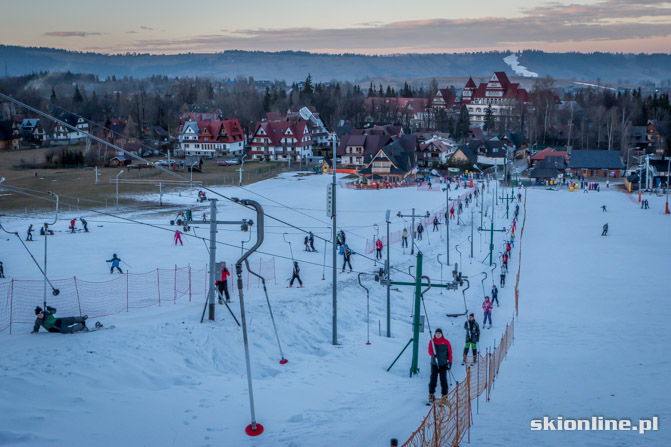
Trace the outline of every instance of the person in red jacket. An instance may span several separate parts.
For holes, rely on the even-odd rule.
[[[70,225],[71,233],[75,233],[75,229],[76,221],[77,220],[73,219],[71,221],[71,227]]]
[[[507,253],[503,253],[502,258],[503,265],[507,266],[508,259],[508,255]]]
[[[183,243],[181,237],[182,232],[181,232],[178,230],[176,230],[174,234],[174,242],[176,246],[178,242],[183,246]]]
[[[493,305],[491,301],[490,300],[489,296],[486,296],[482,306],[484,312],[484,316],[483,327],[484,328],[486,324],[488,319],[489,319],[489,328],[491,328],[492,324],[491,315],[493,307]]]
[[[380,238],[379,240],[379,237],[375,243],[376,253],[376,259],[382,259],[382,254],[383,244]]]
[[[226,262],[223,262],[221,272],[221,280],[215,282],[218,288],[219,294],[219,304],[223,304],[222,298],[225,294],[226,302],[231,302],[230,298],[227,285],[227,279],[230,275],[230,273],[226,266]]]
[[[511,251],[511,246],[510,242],[507,242],[506,246],[506,250],[509,254]]]
[[[428,351],[431,358],[431,371],[429,387],[429,402],[433,401],[436,388],[438,375],[440,375],[441,391],[442,398],[446,397],[448,393],[447,375],[447,371],[451,369],[452,361],[452,350],[450,342],[443,336],[442,329],[437,328],[433,339],[429,342]]]

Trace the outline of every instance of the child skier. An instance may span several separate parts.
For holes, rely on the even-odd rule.
[[[473,355],[473,363],[477,363],[477,345],[479,341],[480,331],[479,326],[474,317],[474,313],[470,313],[468,321],[464,322],[464,328],[466,331],[466,341],[463,354],[463,359],[462,366],[466,363],[469,350],[471,348]]]
[[[417,240],[422,240],[422,235],[424,228],[420,222],[417,228]]]
[[[110,268],[110,274],[112,274],[114,269],[116,267],[120,274],[124,274],[123,273],[119,266],[122,259],[118,258],[116,253],[114,253],[112,259],[105,261],[107,262],[111,262],[112,264]]]
[[[226,266],[226,262],[223,261],[221,271],[221,280],[215,282],[215,285],[217,285],[219,293],[219,304],[223,304],[223,295],[226,299],[226,302],[231,302],[230,298],[227,285],[227,279],[230,275],[230,273]]]
[[[493,327],[492,326],[491,313],[492,313],[493,305],[491,301],[490,300],[489,296],[486,296],[482,306],[484,313],[484,317],[483,326],[484,328],[486,324],[488,319],[489,319],[489,328]]]
[[[503,266],[507,266],[508,260],[508,254],[503,252],[502,259]]]
[[[289,288],[293,287],[293,281],[297,279],[299,283],[299,287],[302,288],[303,286],[300,276],[299,277],[300,269],[297,261],[294,261],[293,270],[293,274],[290,283]]]
[[[309,236],[306,235],[304,239],[304,241],[305,251],[309,252],[311,251],[310,249],[309,240]]]
[[[404,228],[402,232],[402,247],[408,247],[408,232],[407,228]]]
[[[72,333],[80,331],[88,331],[85,322],[88,318],[87,314],[81,317],[71,317],[59,318],[53,317],[57,309],[48,306],[45,312],[41,307],[37,306],[35,309],[36,318],[33,330],[31,333],[37,333],[42,325],[48,332]]]
[[[376,253],[376,259],[382,259],[382,254],[383,244],[380,238],[379,237],[375,243]]]
[[[447,372],[451,369],[452,359],[452,351],[451,344],[443,335],[442,329],[437,328],[433,339],[429,342],[428,351],[431,358],[431,371],[429,387],[429,403],[433,402],[437,383],[438,376],[440,376],[441,392],[442,398],[446,397],[448,393]]]
[[[28,229],[27,232],[27,236],[26,241],[32,241],[33,239],[32,234],[33,230],[33,226],[34,225],[30,224]]]
[[[183,246],[183,243],[181,237],[182,232],[181,232],[178,230],[176,230],[174,234],[174,242],[176,246],[178,242]]]
[[[312,252],[316,252],[316,250],[314,246],[314,236],[312,232],[309,232],[309,238],[310,248]]]
[[[497,307],[499,307],[498,294],[498,290],[495,284],[494,284],[492,288],[492,306],[495,301],[497,305]]]
[[[434,216],[433,223],[433,231],[439,231],[438,224],[439,226],[439,220],[438,222],[437,216]]]
[[[505,286],[506,275],[507,271],[507,264],[505,264],[501,266],[500,279],[500,284],[502,288]]]
[[[75,229],[76,219],[73,218],[70,223],[71,223],[70,227],[71,231],[71,233],[75,233]]]

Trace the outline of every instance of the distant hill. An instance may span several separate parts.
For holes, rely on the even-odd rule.
[[[511,60],[509,52],[493,52],[442,54],[407,54],[390,56],[332,55],[288,51],[276,52],[227,51],[220,53],[164,55],[135,54],[117,55],[74,52],[64,50],[0,45],[0,75],[16,76],[41,71],[70,71],[76,73],[89,73],[101,76],[124,76],[145,77],[153,75],[234,78],[239,75],[251,76],[258,80],[283,80],[291,82],[304,80],[309,72],[315,81],[356,81],[388,77],[409,79],[476,75],[485,76],[495,71],[504,71],[514,75],[513,67],[503,59]],[[542,77],[548,75],[557,78],[627,84],[654,84],[667,86],[671,84],[671,54],[558,53],[547,53],[539,51],[516,52],[516,63]]]

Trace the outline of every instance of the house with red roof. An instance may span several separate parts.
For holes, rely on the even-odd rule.
[[[515,106],[520,105],[530,106],[529,93],[517,83],[511,82],[505,72],[494,72],[488,81],[477,85],[470,76],[459,97],[449,89],[439,89],[431,100],[431,108],[434,114],[437,110],[443,109],[452,113],[457,113],[462,105],[466,105],[469,113],[471,125],[484,124],[488,109],[490,106],[494,117],[515,113]]]
[[[250,155],[253,160],[259,160],[297,162],[313,155],[312,150],[313,143],[309,127],[305,121],[259,121],[256,125],[254,132],[250,141]]]
[[[180,146],[184,156],[195,156],[212,158],[226,156],[242,156],[245,142],[245,135],[238,118],[226,120],[185,121],[180,128],[178,139]]]
[[[385,122],[399,122],[408,128],[415,129],[427,127],[427,107],[430,101],[426,98],[376,97],[370,97],[365,100],[364,105],[366,113],[366,120],[372,122],[381,120]]]

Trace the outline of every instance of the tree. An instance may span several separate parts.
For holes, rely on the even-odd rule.
[[[308,75],[305,81],[304,87],[302,91],[303,94],[307,96],[312,96],[314,90],[313,90],[311,74],[308,74]]]
[[[263,112],[266,113],[270,111],[270,107],[272,102],[272,98],[270,92],[270,88],[266,86],[265,93],[263,100]]]
[[[50,103],[52,104],[56,104],[57,102],[57,96],[54,87],[52,86],[51,94],[50,99]]]
[[[467,136],[469,131],[470,125],[470,118],[468,110],[466,105],[462,105],[460,109],[459,115],[457,120],[456,127],[455,138],[463,140]]]
[[[489,104],[486,110],[485,121],[483,128],[486,132],[490,131],[493,127],[494,123],[493,111],[491,105],[492,104]]]

